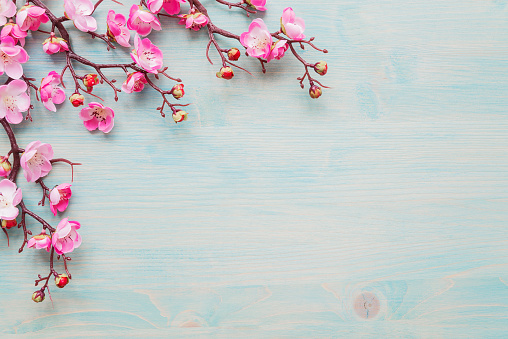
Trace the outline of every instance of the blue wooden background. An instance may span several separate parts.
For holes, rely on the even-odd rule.
[[[34,304],[30,299],[36,274],[47,272],[47,255],[41,251],[16,252],[22,238],[19,231],[11,232],[11,247],[0,245],[0,337],[16,334],[56,338],[77,335],[219,337],[502,337],[508,335],[508,83],[508,9],[507,0],[390,1],[358,0],[271,1],[263,18],[274,31],[283,9],[289,4],[307,22],[307,36],[317,36],[316,43],[331,52],[327,55],[306,51],[303,56],[310,61],[328,60],[330,69],[323,81],[331,87],[319,100],[311,100],[294,79],[303,73],[300,64],[287,55],[283,61],[270,63],[266,76],[261,74],[257,61],[242,57],[242,64],[254,72],[254,77],[238,71],[231,82],[215,79],[218,64],[212,66],[205,60],[206,32],[187,32],[173,20],[163,19],[164,33],[154,32],[148,37],[161,46],[170,73],[184,79],[190,120],[179,125],[158,116],[159,96],[149,89],[138,95],[121,94],[119,103],[112,102],[112,91],[105,85],[98,91],[116,111],[115,127],[110,135],[85,131],[77,111],[67,102],[54,114],[37,105],[33,121],[15,128],[22,146],[36,139],[53,144],[56,155],[84,163],[76,170],[72,203],[65,215],[82,223],[83,245],[72,254],[72,282],[63,290],[52,289],[54,302]],[[29,44],[30,61],[26,74],[41,79],[51,69],[62,70],[62,57],[41,54],[42,33],[36,33],[37,41]],[[77,51],[97,61],[129,60],[128,49],[106,52],[103,44],[75,31],[80,38],[73,41]],[[242,33],[251,21],[241,13],[204,0],[216,25]],[[56,223],[48,208],[36,207],[40,190],[19,180],[27,205]],[[127,14],[130,2],[124,7],[106,1],[97,13],[100,30],[104,30],[107,7]],[[62,164],[46,180],[51,186],[69,180],[69,170]],[[0,151],[7,152],[7,139],[2,134]],[[54,8],[63,7],[58,0],[47,1]],[[371,304],[368,316],[362,299]],[[222,39],[223,47],[235,45]]]

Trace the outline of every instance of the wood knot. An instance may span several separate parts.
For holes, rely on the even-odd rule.
[[[356,313],[360,318],[369,320],[375,318],[378,314],[380,310],[380,302],[378,297],[374,293],[370,292],[363,292],[357,296],[354,302],[354,309]]]

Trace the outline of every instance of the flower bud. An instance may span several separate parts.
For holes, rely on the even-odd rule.
[[[177,123],[188,119],[187,118],[188,113],[182,110],[177,110],[177,111],[173,113],[173,118],[176,124]]]
[[[322,91],[320,87],[315,85],[312,85],[309,90],[309,94],[311,98],[316,99],[320,97],[322,93]]]
[[[184,89],[184,85],[180,83],[173,86],[170,93],[172,94],[175,99],[179,99],[183,97],[185,93]]]
[[[66,286],[69,282],[69,277],[65,274],[61,274],[55,277],[55,283],[58,288],[62,288]]]
[[[231,61],[236,61],[240,58],[241,54],[241,52],[236,48],[232,48],[227,51],[228,56],[228,59]]]
[[[53,54],[60,52],[68,51],[69,49],[67,42],[67,41],[62,38],[56,37],[55,36],[53,32],[50,37],[46,39],[43,43],[43,51],[50,55]]]
[[[7,220],[3,219],[1,221],[1,227],[4,228],[9,229],[14,227],[17,226],[17,220],[15,219],[11,220]]]
[[[232,68],[228,66],[224,66],[226,67],[222,67],[219,72],[215,73],[218,78],[222,78],[228,80],[232,79],[234,75],[233,72]]]
[[[32,300],[37,303],[42,302],[45,298],[45,293],[41,290],[37,290],[39,291],[35,291],[32,296]]]
[[[83,83],[87,88],[87,89],[90,93],[91,91],[95,85],[99,84],[99,79],[97,75],[98,74],[86,74],[83,78]]]
[[[315,72],[322,76],[324,76],[327,72],[328,66],[327,68],[327,63],[324,61],[320,61],[314,65],[314,68]]]
[[[11,171],[12,167],[11,163],[8,161],[7,157],[1,157],[0,155],[0,177],[5,177],[6,179],[9,175]]]
[[[73,93],[69,98],[69,99],[71,103],[74,107],[77,107],[84,104],[84,96],[78,93]]]

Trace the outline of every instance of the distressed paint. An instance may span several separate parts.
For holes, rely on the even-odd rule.
[[[305,52],[309,60],[326,59],[331,67],[324,81],[332,87],[317,101],[310,100],[293,79],[301,75],[300,66],[294,61],[269,64],[267,75],[261,75],[255,60],[243,60],[255,77],[238,72],[231,83],[214,78],[219,66],[209,66],[204,56],[207,34],[186,32],[169,35],[154,32],[149,37],[162,46],[171,74],[184,78],[190,120],[177,126],[157,115],[158,96],[148,90],[139,95],[122,95],[119,103],[111,103],[112,93],[105,86],[101,93],[118,114],[112,134],[88,133],[68,102],[55,114],[39,108],[34,114],[34,125],[16,129],[22,145],[36,137],[53,144],[56,154],[84,163],[75,173],[73,202],[65,215],[82,222],[83,245],[72,257],[73,280],[65,289],[54,292],[54,308],[49,301],[36,306],[30,299],[36,274],[46,272],[46,254],[27,250],[19,256],[16,246],[0,248],[0,335],[22,334],[28,337],[64,337],[84,335],[205,337],[209,335],[226,337],[504,337],[508,330],[508,246],[506,225],[508,218],[508,9],[506,1],[455,0],[443,2],[415,1],[291,1],[292,8],[307,21],[307,34],[317,36],[317,44],[331,50],[327,56]],[[211,16],[226,21],[226,27],[241,33],[251,20],[209,2]],[[74,41],[82,53],[104,61],[108,56],[101,42]],[[272,1],[263,19],[275,30],[284,1]],[[42,79],[41,65],[48,66],[60,57],[36,57],[26,73]],[[34,185],[22,184],[28,206],[35,208],[39,193]],[[58,165],[48,184],[69,180],[66,167]],[[169,32],[182,29],[174,22],[162,21]],[[128,50],[116,50],[111,55],[128,59]],[[21,243],[20,233],[11,232],[11,244]],[[0,146],[5,152],[6,137],[0,136]],[[359,298],[371,300],[363,310]],[[104,29],[104,8],[98,19]],[[57,222],[46,209],[45,216]]]

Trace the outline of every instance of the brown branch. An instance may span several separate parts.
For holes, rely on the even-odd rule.
[[[232,3],[227,1],[221,0],[217,0],[215,1],[219,3],[228,6],[229,9],[231,9],[234,7],[243,9],[247,14],[248,18],[250,15],[251,14],[256,14],[257,12],[258,11],[250,9],[246,6],[244,6],[242,5],[246,3],[242,1],[237,3]]]

